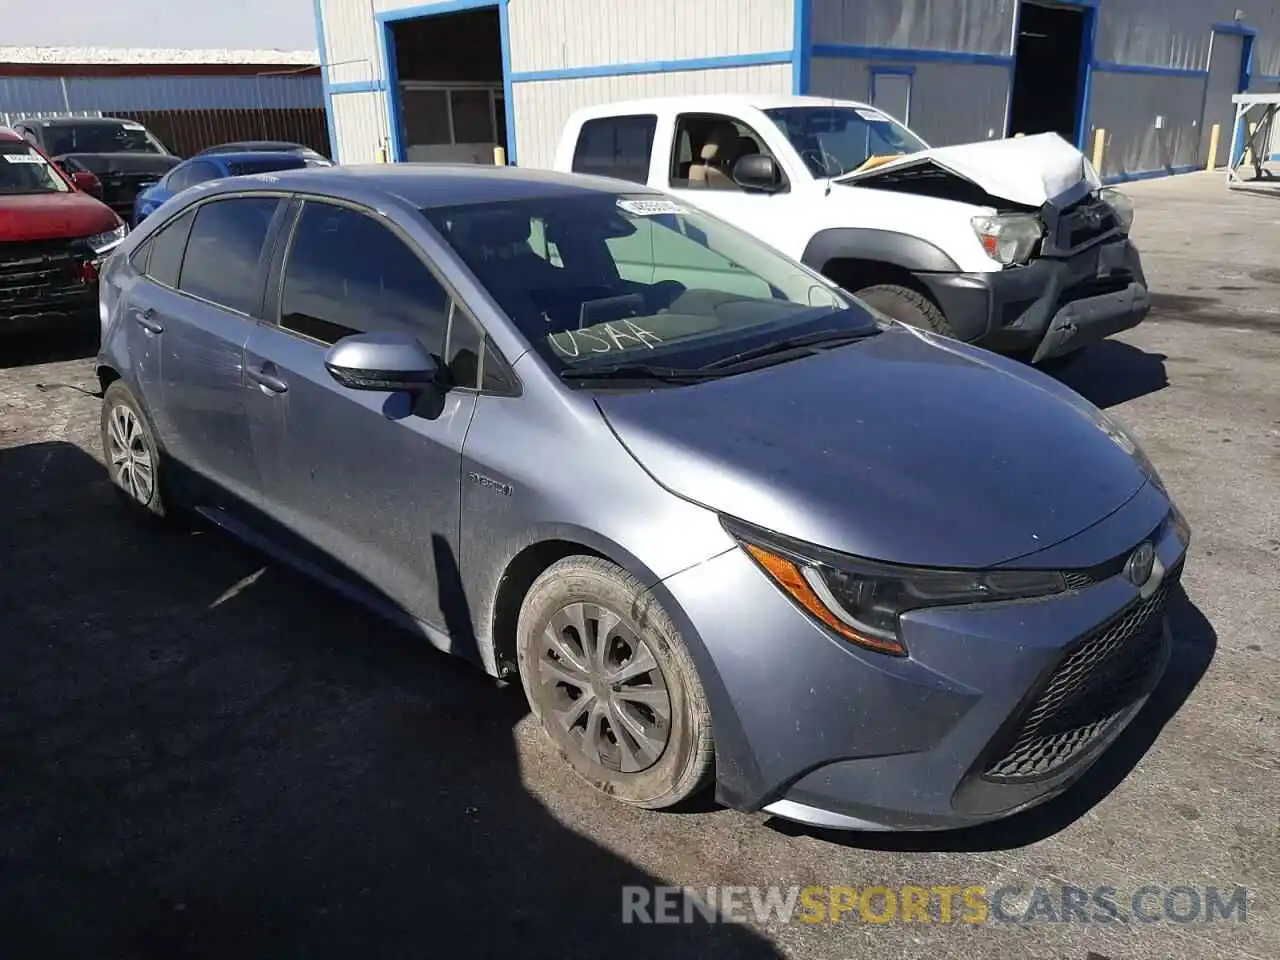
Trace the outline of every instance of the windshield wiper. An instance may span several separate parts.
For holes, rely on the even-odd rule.
[[[565,369],[559,373],[560,377],[567,380],[612,379],[628,379],[651,380],[674,383],[692,383],[716,378],[725,375],[720,371],[691,370],[633,362]]]
[[[823,330],[772,341],[707,364],[700,369],[704,371],[717,371],[773,356],[777,354],[814,347],[832,348],[865,339],[880,333],[879,327],[869,326],[861,329]]]

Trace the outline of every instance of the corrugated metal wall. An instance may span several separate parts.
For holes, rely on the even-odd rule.
[[[513,70],[517,72],[563,68],[701,58],[789,50],[793,46],[794,8],[792,0],[704,0],[695,3],[682,0],[519,0],[509,6]]]
[[[522,82],[514,85],[517,135],[521,166],[549,167],[565,123],[572,112],[587,106],[640,97],[686,94],[741,93],[784,94],[791,92],[791,65],[772,65],[622,76]]]
[[[844,44],[862,46],[1004,54],[1010,50],[1016,0],[812,0],[812,23],[815,42],[821,44]]]
[[[376,152],[386,137],[387,117],[384,93],[379,92],[336,94],[332,100],[333,121],[338,133],[340,157],[342,163],[368,163],[377,161]]]
[[[1206,82],[1200,76],[1186,78],[1099,72],[1094,75],[1092,93],[1091,130],[1102,129],[1107,132],[1102,173],[1106,176],[1197,165],[1201,147],[1200,123]],[[1162,117],[1162,128],[1156,128],[1155,117]],[[1218,152],[1225,157],[1226,146]]]
[[[910,126],[932,145],[943,145],[1004,137],[1010,69],[1003,66],[931,62],[914,64],[915,73],[912,79]],[[816,95],[864,101],[869,100],[872,68],[886,64],[865,59],[814,59],[811,69],[811,92]]]
[[[5,76],[0,64],[0,111],[12,113],[61,111],[70,112],[93,110],[108,113],[125,110],[291,109],[310,109],[324,106],[322,84],[318,75],[274,76],[79,76],[57,77]]]

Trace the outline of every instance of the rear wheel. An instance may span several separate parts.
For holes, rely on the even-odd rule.
[[[161,490],[161,457],[151,427],[137,400],[122,381],[115,381],[104,392],[100,426],[104,456],[111,480],[119,494],[135,510],[160,518],[168,516]]]
[[[703,689],[683,640],[671,619],[639,581],[611,563],[592,557],[570,557],[553,564],[535,581],[524,602],[519,619],[517,653],[522,682],[532,710],[561,754],[577,773],[602,792],[630,805],[653,809],[671,807],[705,787],[712,776],[714,756],[710,716]]]
[[[927,330],[949,337],[954,337],[954,332],[939,307],[926,295],[908,287],[894,284],[879,284],[863,287],[855,292],[855,296],[882,313],[909,326]]]

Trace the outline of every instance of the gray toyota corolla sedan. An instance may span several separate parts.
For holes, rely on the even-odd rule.
[[[567,762],[594,787],[635,806],[668,808],[714,779],[721,802],[812,824],[859,829],[942,829],[996,818],[1058,794],[1102,753],[1145,702],[1167,662],[1166,601],[1180,574],[1190,532],[1151,465],[1124,428],[1054,380],[1005,358],[883,320],[826,280],[740,231],[657,193],[620,182],[506,168],[383,165],[287,172],[209,183],[176,197],[122,244],[102,277],[102,440],[111,478],[140,514],[198,513],[498,676],[520,678],[536,716]]]

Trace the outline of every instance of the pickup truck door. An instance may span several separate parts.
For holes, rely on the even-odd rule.
[[[797,211],[796,191],[812,185],[810,177],[800,183],[784,152],[790,149],[783,135],[763,116],[754,124],[736,116],[701,113],[673,114],[663,118],[655,134],[649,184],[666,191],[746,231],[795,257],[800,257],[807,237],[793,236]],[[737,127],[745,145],[749,139],[774,158],[786,178],[787,190],[776,194],[749,192],[737,188],[717,189],[690,186],[687,178],[678,175],[686,172],[688,163],[696,161],[691,129],[711,122],[731,123]]]

